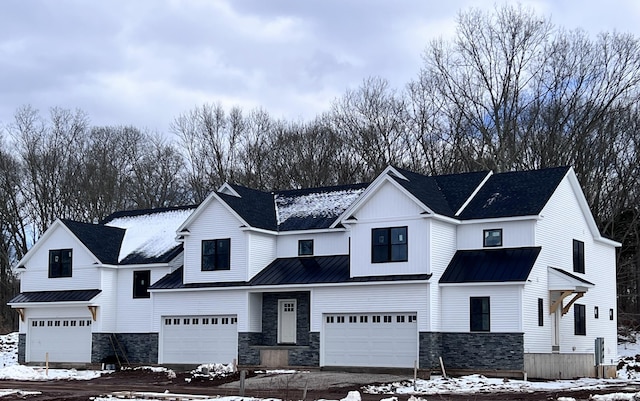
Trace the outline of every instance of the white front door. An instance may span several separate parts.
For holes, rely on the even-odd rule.
[[[278,301],[278,343],[296,344],[296,299],[285,299]]]

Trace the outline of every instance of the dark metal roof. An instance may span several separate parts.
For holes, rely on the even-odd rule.
[[[150,289],[206,288],[211,287],[260,286],[295,285],[305,285],[322,284],[391,281],[425,281],[431,278],[430,274],[397,275],[354,277],[350,277],[349,260],[349,255],[328,256],[281,258],[275,260],[248,282],[224,282],[189,284],[183,284],[183,268],[178,269],[152,285]]]
[[[549,267],[553,270],[557,272],[567,276],[574,280],[578,280],[577,281],[588,285],[595,286],[595,284],[584,279],[559,268]]]
[[[9,301],[8,303],[30,303],[53,302],[85,302],[89,301],[102,292],[98,289],[92,289],[88,290],[76,290],[52,291],[22,292]]]
[[[508,248],[473,250],[458,250],[438,282],[442,283],[500,282],[521,282],[526,281],[542,247],[523,247],[521,248]]]
[[[491,176],[465,208],[459,217],[463,219],[479,219],[534,215],[539,214],[569,170],[569,167],[558,167],[548,169],[499,173]]]
[[[96,224],[83,223],[70,220],[60,220],[89,250],[100,262],[107,264],[117,264],[120,247],[125,233],[124,229]]]

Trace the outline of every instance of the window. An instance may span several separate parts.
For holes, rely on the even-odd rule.
[[[573,239],[573,271],[580,273],[585,273],[584,245],[584,242]]]
[[[222,270],[230,270],[230,239],[219,239],[215,240],[202,240],[202,265],[201,270],[205,271]]]
[[[470,331],[490,331],[490,297],[470,297]]]
[[[599,308],[600,307],[596,306],[594,308],[594,318],[597,319],[599,318]]]
[[[483,230],[483,247],[498,247],[502,246],[502,229],[489,229],[487,230]]]
[[[70,277],[72,276],[72,249],[60,249],[56,250],[49,250],[49,278]]]
[[[143,271],[133,271],[133,298],[150,298],[150,293],[148,292],[148,288],[150,284],[150,270]]]
[[[301,256],[310,256],[314,254],[314,244],[313,240],[299,240],[298,243],[298,255]]]
[[[585,311],[586,311],[585,305],[579,304],[574,304],[574,335],[586,335],[586,315]]]
[[[408,259],[407,227],[380,228],[372,229],[372,263],[397,262],[401,262],[409,260]]]
[[[538,298],[538,326],[544,326],[544,317],[543,300],[542,298]]]
[[[614,311],[613,309],[609,309],[609,318],[610,320],[614,320]]]

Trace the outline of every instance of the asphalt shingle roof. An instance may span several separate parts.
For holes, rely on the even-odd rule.
[[[501,282],[521,282],[527,279],[541,249],[540,247],[523,247],[519,248],[507,248],[472,250],[458,250],[438,282],[443,283]]]
[[[89,301],[99,294],[102,291],[98,289],[90,289],[88,290],[75,290],[53,291],[47,291],[25,292],[19,294],[10,300],[8,303],[29,303],[52,302],[85,302]]]
[[[101,262],[107,264],[117,264],[120,247],[126,231],[120,228],[104,226],[99,224],[92,224],[66,220],[60,220]]]
[[[230,185],[241,197],[221,193],[217,193],[219,197],[252,227],[275,231],[277,228],[275,206],[273,198],[273,194],[236,185]]]
[[[462,219],[480,219],[535,215],[539,214],[569,170],[568,166],[547,169],[499,173],[491,176],[465,208],[458,217]]]

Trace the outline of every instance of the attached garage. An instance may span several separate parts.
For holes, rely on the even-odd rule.
[[[364,313],[360,314],[323,314],[323,342],[321,346],[323,357],[323,366],[389,367],[412,368],[418,356],[418,335],[416,313]]]
[[[83,318],[53,318],[51,319],[29,319],[28,324],[26,362],[46,362],[48,353],[48,361],[53,362],[86,363],[91,362],[91,346],[92,342],[91,327],[91,319]]]
[[[237,319],[236,315],[222,315],[218,316],[167,316],[162,318],[161,363],[168,364],[173,363],[180,364],[231,363],[237,359],[238,342]]]

